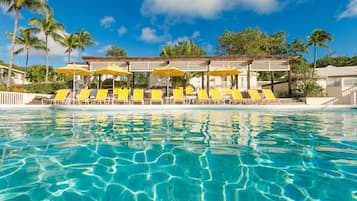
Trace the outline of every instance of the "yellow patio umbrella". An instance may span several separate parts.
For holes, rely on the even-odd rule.
[[[90,76],[91,74],[92,73],[88,70],[77,65],[71,64],[68,65],[64,67],[57,68],[55,71],[57,73],[72,75],[73,75],[73,92],[75,96],[75,76],[77,75]]]
[[[221,77],[230,76],[237,75],[241,73],[242,72],[238,70],[230,67],[219,67],[212,71],[208,72],[208,75],[211,76],[223,76]]]
[[[186,72],[178,68],[170,66],[166,66],[166,67],[157,68],[152,71],[153,75],[161,76],[166,77],[167,77],[167,86],[166,93],[168,97],[169,95],[169,85],[170,77],[174,77],[183,76],[185,73]]]
[[[125,70],[123,70],[118,66],[113,65],[111,66],[107,66],[102,68],[95,71],[96,74],[103,74],[117,76],[124,75],[128,75],[131,73]],[[113,79],[113,91],[115,86],[114,81],[114,77]]]
[[[212,71],[208,72],[208,75],[211,76],[219,76],[223,77],[237,75],[241,73],[242,72],[234,68],[228,67],[222,66],[224,67],[221,67],[217,68]]]

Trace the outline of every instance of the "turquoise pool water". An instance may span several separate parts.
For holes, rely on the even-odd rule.
[[[175,110],[161,111],[79,111],[44,109],[20,109],[0,110],[0,200],[156,200],[216,200],[357,200],[357,110],[352,110],[323,112],[317,111],[194,110],[186,111]]]

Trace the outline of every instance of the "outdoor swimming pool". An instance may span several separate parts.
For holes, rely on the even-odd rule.
[[[357,110],[329,111],[227,110],[185,110],[87,111],[57,110],[49,108],[41,109],[0,109],[0,200],[166,200],[310,200],[357,200]]]

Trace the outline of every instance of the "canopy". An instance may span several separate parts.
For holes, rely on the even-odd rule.
[[[238,70],[230,67],[219,67],[212,71],[208,72],[208,75],[211,76],[230,76],[237,75],[241,73],[242,72]]]

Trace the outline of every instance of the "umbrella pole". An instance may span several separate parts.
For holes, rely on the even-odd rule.
[[[167,80],[167,85],[166,94],[168,98],[169,96],[169,87],[170,81],[170,77],[168,77]]]
[[[73,96],[72,97],[74,103],[75,100],[75,72],[73,75]]]

